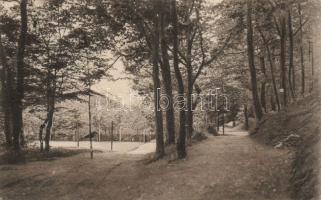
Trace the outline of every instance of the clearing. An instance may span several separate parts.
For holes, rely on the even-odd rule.
[[[112,152],[114,153],[118,153],[122,154],[126,153],[135,154],[145,154],[152,153],[155,151],[156,145],[155,140],[151,140],[153,141],[147,143],[139,142],[122,142],[114,141],[113,144],[113,148]],[[77,146],[77,142],[73,141],[51,141],[49,145],[53,148],[60,148],[73,150],[80,149],[84,150],[89,149],[90,145],[89,141],[80,141],[79,144],[79,149]],[[98,151],[107,152],[111,152],[111,142],[109,141],[103,141],[99,142],[93,141],[93,149]],[[37,141],[31,143],[31,146],[39,147],[39,142]]]

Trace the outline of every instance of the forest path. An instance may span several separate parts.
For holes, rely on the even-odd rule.
[[[86,199],[129,200],[260,200],[270,199],[277,200],[290,199],[287,191],[290,167],[289,154],[288,150],[280,150],[258,144],[243,132],[227,129],[226,136],[210,137],[205,141],[195,144],[188,149],[188,156],[185,160],[169,162],[165,160],[146,164],[143,156],[105,153],[96,154],[94,159],[90,160],[86,154],[50,161],[34,162],[23,165],[14,165],[0,166],[0,198],[7,199]]]
[[[152,165],[147,167],[150,174],[144,182],[152,184],[155,183],[154,187],[146,191],[139,199],[147,200],[152,199],[163,200],[167,199],[184,200],[263,200],[267,199],[280,200],[285,200],[290,199],[288,190],[290,169],[290,152],[286,150],[279,150],[258,143],[249,137],[247,132],[243,131],[237,128],[225,128],[225,134],[217,137],[209,136],[208,140],[192,146],[188,152],[189,156],[186,160],[174,162],[165,167],[158,163]]]

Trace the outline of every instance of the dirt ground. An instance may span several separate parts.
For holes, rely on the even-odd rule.
[[[3,200],[10,199],[50,199],[63,199],[68,200],[93,199],[116,200],[263,200],[267,199],[280,200],[289,199],[288,185],[291,154],[286,150],[275,149],[257,143],[246,135],[246,132],[230,131],[224,136],[210,137],[205,141],[195,144],[188,149],[188,159],[170,162],[163,160],[146,164],[146,156],[137,154],[118,154],[105,152],[96,154],[94,159],[90,161],[88,153],[49,161],[32,162],[21,165],[0,165],[0,196]]]

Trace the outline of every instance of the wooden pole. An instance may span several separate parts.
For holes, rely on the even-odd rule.
[[[78,121],[76,123],[76,134],[77,146],[79,149],[79,134]]]
[[[88,67],[87,72],[89,84],[88,89],[88,113],[89,131],[90,147],[90,158],[93,159],[93,149],[91,133],[92,132],[91,128],[92,128],[91,124],[92,126],[91,108],[91,84],[90,71]],[[86,52],[86,57],[87,63],[87,67],[89,66],[88,53],[87,49]]]
[[[74,132],[74,136],[73,141],[77,142],[77,123],[75,123],[75,125],[74,129],[75,127]]]
[[[216,113],[217,119],[217,134],[219,131],[219,110],[217,110],[217,115]]]
[[[225,111],[223,107],[223,125],[222,123],[223,136],[225,133],[225,118],[224,120],[225,115],[224,111]]]
[[[216,88],[215,97],[215,107],[216,111],[217,125],[217,134],[219,131],[219,116],[218,101],[218,90],[221,88]]]
[[[112,120],[111,127],[111,151],[113,151],[113,122]]]
[[[108,141],[107,129],[108,128],[104,127],[104,134],[106,137],[106,141]]]
[[[98,140],[100,143],[101,139],[101,132],[100,121],[99,119],[98,126]]]
[[[89,110],[89,131],[90,147],[90,158],[93,159],[93,147],[92,143],[91,130],[91,94],[89,94],[88,108]]]

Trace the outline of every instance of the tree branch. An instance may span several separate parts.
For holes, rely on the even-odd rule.
[[[279,35],[281,35],[280,28],[277,21],[275,16],[273,16],[274,23],[276,27],[276,29]]]
[[[293,34],[294,37],[300,30],[301,29],[303,28],[305,24],[310,20],[308,18],[306,21],[302,23],[302,24]]]
[[[193,80],[193,83],[195,83],[197,78],[198,78],[201,73],[202,70],[205,66],[210,64],[211,63],[221,55],[224,51],[224,50],[228,44],[230,40],[232,37],[233,33],[230,33],[229,37],[226,40],[223,46],[219,49],[217,53],[214,53],[214,54],[209,60],[205,61],[204,62],[199,68]]]

